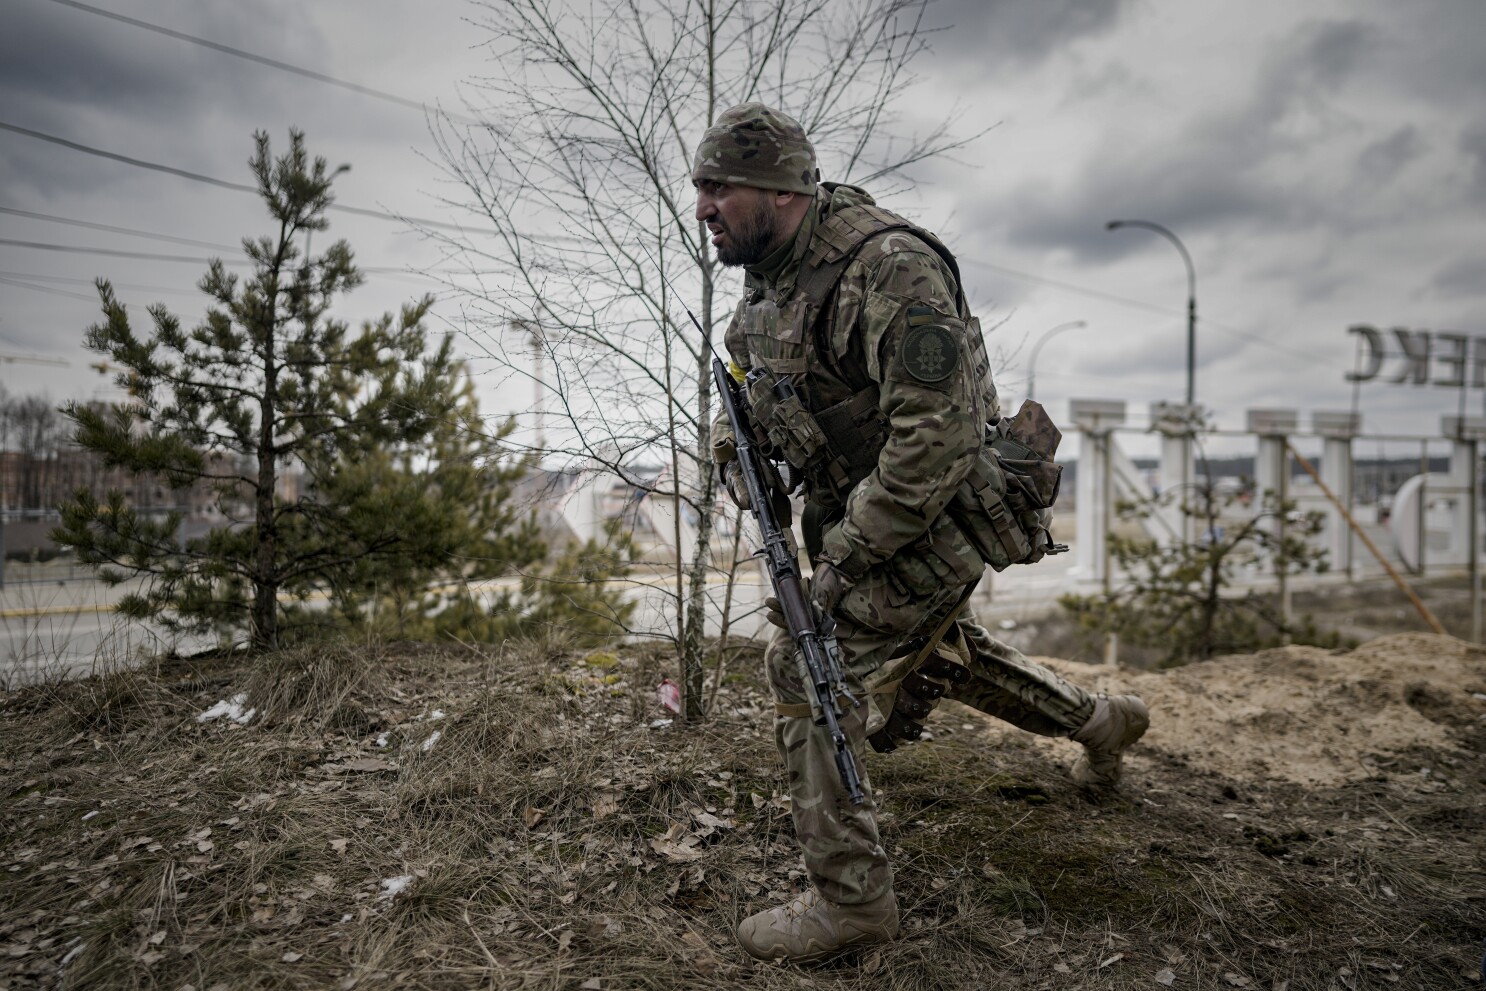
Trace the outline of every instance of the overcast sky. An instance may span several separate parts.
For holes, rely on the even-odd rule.
[[[1131,217],[1166,225],[1183,240],[1195,264],[1199,318],[1197,396],[1224,427],[1240,427],[1247,407],[1348,408],[1353,323],[1486,335],[1486,9],[1481,0],[1307,2],[1176,0],[952,0],[933,7],[935,57],[921,61],[913,105],[926,121],[957,102],[964,134],[996,125],[965,152],[919,169],[916,188],[884,203],[938,230],[961,257],[970,296],[1007,360],[997,379],[1012,403],[1024,396],[1030,344],[1065,321],[1087,322],[1049,341],[1036,364],[1036,393],[1062,419],[1070,397],[1127,399],[1140,422],[1150,400],[1183,398],[1187,273],[1174,246],[1146,230],[1105,231],[1106,220]],[[8,0],[0,17],[0,123],[132,158],[242,184],[255,129],[267,130],[280,150],[292,125],[306,130],[310,151],[353,168],[337,185],[340,203],[433,219],[467,220],[438,203],[443,189],[422,113],[393,102],[267,67],[51,0]],[[92,6],[413,100],[461,108],[468,80],[483,73],[489,37],[468,22],[473,9],[458,1],[336,0],[172,3],[164,0],[92,0]],[[55,399],[110,395],[79,342],[98,310],[89,280],[105,274],[128,303],[163,302],[192,324],[201,316],[200,261],[165,261],[0,244],[0,353],[53,356],[72,365],[0,364],[11,393],[48,391]],[[0,208],[149,232],[225,247],[265,228],[256,197],[107,159],[11,130],[0,130]],[[398,223],[336,213],[331,234],[349,239],[370,280],[344,307],[346,317],[367,318],[435,287],[408,273],[434,264],[433,248]],[[4,240],[202,259],[225,251],[3,213]],[[1378,382],[1360,390],[1365,428],[1377,432],[1438,434],[1440,415],[1456,411],[1457,392]],[[529,409],[529,388],[486,383],[487,408]],[[457,305],[437,311],[457,332]],[[1482,412],[1483,396],[1474,389],[1469,411]]]

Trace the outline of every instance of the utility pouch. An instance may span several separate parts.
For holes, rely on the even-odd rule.
[[[1039,403],[1028,400],[1011,420],[998,422],[981,455],[951,501],[949,511],[986,563],[999,572],[1011,564],[1034,563],[1047,554],[1064,548],[1054,543],[1047,522],[1059,491],[1061,467],[1052,461],[1062,436]]]
[[[949,510],[954,520],[984,562],[997,571],[1025,560],[1032,550],[1030,542],[1008,509],[1006,477],[993,451],[986,447],[951,499]]]
[[[770,444],[788,463],[805,470],[815,463],[827,446],[826,436],[803,403],[800,396],[787,377],[757,367],[747,375],[747,386],[751,405],[759,422],[763,426]]]

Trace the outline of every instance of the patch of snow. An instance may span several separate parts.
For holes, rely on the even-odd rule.
[[[667,718],[663,719],[656,719],[649,724],[649,728],[654,729],[669,727],[673,723],[672,719]]]
[[[426,739],[419,749],[423,752],[429,752],[436,743],[441,737],[441,731],[434,731],[427,740]]]
[[[81,821],[85,822],[99,815],[100,813],[97,809],[89,812],[83,816]]]
[[[434,709],[428,718],[431,720],[439,720],[445,718],[445,711],[438,709]]]
[[[224,716],[239,724],[247,724],[256,713],[256,709],[244,709],[247,699],[246,693],[239,693],[228,700],[220,701],[210,708],[197,716],[197,721],[203,723]]]
[[[389,733],[385,732],[379,734],[376,740],[376,746],[385,748],[389,742]]]
[[[408,887],[414,880],[414,875],[400,875],[381,881],[381,892],[378,899],[390,899],[394,898]]]

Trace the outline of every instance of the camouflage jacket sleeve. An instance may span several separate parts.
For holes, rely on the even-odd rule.
[[[879,407],[889,420],[890,433],[875,470],[851,491],[842,523],[827,532],[822,556],[853,578],[924,534],[943,510],[979,454],[986,416],[970,359],[966,318],[958,309],[952,274],[934,251],[912,235],[892,233],[866,246],[842,276],[831,343],[838,357],[856,357],[879,388]]]

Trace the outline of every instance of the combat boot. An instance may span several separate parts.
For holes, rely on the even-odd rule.
[[[1132,694],[1112,697],[1100,696],[1096,698],[1094,712],[1084,725],[1071,735],[1071,739],[1083,745],[1085,751],[1075,761],[1071,773],[1075,782],[1081,786],[1093,789],[1110,789],[1118,785],[1121,776],[1123,751],[1142,737],[1149,725],[1149,710],[1139,697]]]
[[[819,961],[849,948],[892,940],[899,934],[899,915],[895,896],[891,890],[871,902],[853,905],[837,904],[822,898],[813,888],[787,904],[755,914],[740,922],[737,933],[740,942],[748,955],[761,960],[781,960],[798,963]]]

